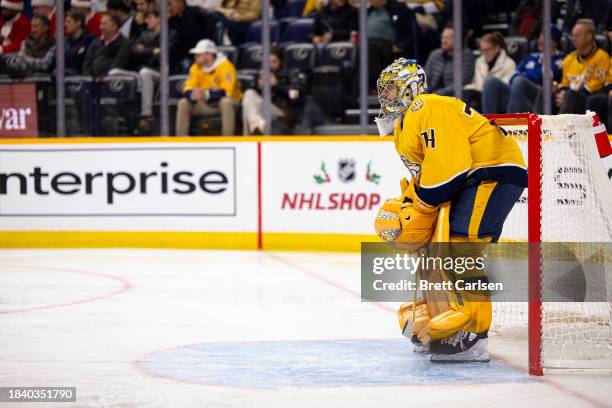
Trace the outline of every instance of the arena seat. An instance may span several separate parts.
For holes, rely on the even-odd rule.
[[[307,43],[299,43],[295,44],[291,44],[285,47],[283,52],[285,68],[290,69],[296,69],[304,73],[309,73],[314,69],[316,62],[316,50],[313,44]]]
[[[608,37],[606,35],[600,34],[596,34],[595,39],[598,46],[600,48],[609,53],[610,53],[610,49]]]
[[[240,83],[241,88],[243,92],[249,89],[256,88],[257,80],[257,76],[249,73],[242,73],[242,72],[237,74],[237,78]]]
[[[262,55],[262,45],[258,44],[251,44],[243,44],[239,49],[238,62],[237,69],[242,70],[255,70],[259,71],[261,69]]]
[[[529,54],[529,43],[527,39],[523,37],[512,36],[505,38],[507,54],[518,64]]]
[[[355,69],[357,58],[357,47],[351,42],[334,42],[326,44],[322,49],[318,66],[324,66],[329,65],[338,67],[344,70]]]
[[[93,108],[94,100],[93,78],[86,76],[69,76],[64,79],[66,136],[93,135]],[[49,101],[50,111],[54,112],[57,106],[56,93],[56,86],[51,86],[49,92]],[[51,131],[54,132],[56,128],[56,115],[50,114],[50,123]]]
[[[344,111],[344,106],[341,99],[337,96],[342,95],[344,90],[342,72],[340,67],[331,65],[325,65],[314,68],[311,78],[311,94],[314,102],[326,113],[332,116],[341,116]]]
[[[102,135],[130,135],[135,128],[140,114],[140,109],[138,87],[137,80],[130,76],[112,75],[104,78],[100,81],[99,98],[98,104],[99,110],[99,128]]]
[[[229,45],[231,46],[218,46],[217,49],[225,55],[230,62],[236,66],[236,65],[238,61],[238,49],[234,46]]]
[[[311,32],[312,26],[314,23],[314,19],[310,18],[299,18],[294,20],[287,26],[282,35],[280,41],[281,43],[298,42],[309,42],[310,40],[309,36]]]
[[[50,126],[50,103],[49,105],[50,98],[51,78],[49,74],[38,74],[33,76],[24,78],[20,83],[30,83],[35,85],[37,106],[38,126],[39,135],[45,136],[49,135],[51,131]]]
[[[262,43],[262,21],[258,20],[251,23],[248,29],[245,43],[252,43],[250,42],[258,43]],[[278,43],[280,36],[280,27],[278,21],[272,20],[270,22],[270,43]]]

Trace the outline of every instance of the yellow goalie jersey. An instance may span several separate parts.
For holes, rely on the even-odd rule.
[[[411,169],[420,168],[418,196],[428,204],[435,205],[448,201],[470,180],[478,181],[485,180],[500,181],[527,187],[527,175],[525,161],[516,141],[497,126],[490,124],[489,120],[469,107],[466,103],[456,98],[429,94],[423,94],[416,97],[407,110],[402,123],[395,126],[394,133],[395,147],[405,165]]]

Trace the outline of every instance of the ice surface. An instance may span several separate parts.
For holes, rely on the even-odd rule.
[[[55,407],[400,407],[474,403],[477,399],[497,407],[553,407],[612,406],[612,376],[606,372],[552,372],[542,381],[525,376],[526,343],[491,338],[492,364],[433,366],[410,352],[408,341],[399,335],[393,304],[360,303],[359,254],[285,253],[234,251],[124,250],[0,250],[0,386],[77,386],[77,403],[49,405]],[[38,403],[0,404],[0,406],[41,407]]]

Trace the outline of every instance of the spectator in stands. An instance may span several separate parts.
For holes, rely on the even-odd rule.
[[[0,55],[5,54],[18,52],[21,48],[21,44],[28,36],[30,32],[30,20],[22,14],[23,4],[23,0],[1,0],[0,7],[1,7],[0,26]]]
[[[541,99],[543,72],[543,62],[544,34],[540,33],[538,40],[538,46],[539,52],[531,54],[520,62],[515,73],[511,79],[509,87],[500,87],[499,92],[509,93],[509,100],[507,109],[507,113],[532,112],[542,113]],[[551,26],[551,62],[553,81],[557,82],[561,80],[561,71],[564,55],[559,49],[561,38],[561,32],[556,26]]]
[[[323,44],[335,41],[348,41],[351,36],[351,32],[358,32],[358,13],[357,9],[348,3],[347,0],[330,0],[328,4],[322,8],[315,14],[314,23],[310,34],[312,41],[315,45]]]
[[[586,109],[593,111],[597,113],[602,123],[604,123],[609,134],[612,128],[612,59],[607,74],[605,86],[603,91],[587,97],[586,105]]]
[[[464,88],[469,91],[465,95],[470,103],[475,103],[479,94],[481,97],[481,108],[483,113],[499,113],[500,110],[505,110],[508,102],[507,94],[504,99],[504,95],[498,92],[499,88],[507,85],[516,68],[516,64],[507,54],[505,50],[506,47],[503,35],[498,32],[485,34],[481,39],[480,44],[481,55],[476,60],[473,82]]]
[[[183,88],[184,96],[178,103],[176,122],[176,136],[188,135],[190,122],[192,116],[216,116],[221,114],[223,135],[234,135],[236,105],[240,102],[242,94],[234,66],[222,53],[218,52],[216,45],[211,40],[205,39],[198,42],[195,48],[189,51],[194,57],[194,62],[189,71],[189,76]]]
[[[221,18],[228,33],[229,38],[233,45],[241,45],[245,40],[248,28],[250,23],[260,18],[261,14],[261,0],[222,0],[221,4],[218,10],[221,14]]]
[[[119,69],[114,69],[109,72],[109,75],[127,75],[136,77],[141,95],[141,108],[139,126],[138,124],[139,135],[147,135],[151,134],[153,118],[153,111],[152,111],[155,87],[155,83],[159,80],[160,75],[159,71],[160,61],[160,12],[154,9],[148,13],[146,18],[147,30],[141,33],[139,37],[131,47],[130,58],[132,66],[130,71]],[[169,34],[169,48],[175,47],[176,39],[176,33],[171,30]]]
[[[146,21],[149,12],[153,11],[155,8],[155,4],[154,0],[136,0],[135,3],[136,11],[133,15],[129,34],[129,38],[134,40],[139,38],[140,34],[147,30],[148,25]]]
[[[395,0],[370,0],[370,6],[367,13],[368,57],[370,84],[371,89],[376,89],[376,82],[381,71],[401,55],[414,55],[414,43],[417,39],[409,17],[411,12],[406,5]]]
[[[100,27],[103,14],[92,11],[92,2],[89,0],[70,0],[71,10],[77,11],[83,13],[86,17],[86,29],[96,37],[101,37],[101,32]]]
[[[425,60],[433,50],[438,48],[440,45],[438,40],[440,31],[439,29],[440,25],[439,22],[441,13],[446,9],[445,0],[405,0],[408,7],[415,14],[414,22],[416,25],[414,32],[418,42],[418,48],[415,48],[414,54],[409,54],[420,60]]]
[[[26,40],[22,42],[22,46],[17,58],[14,62],[15,65],[12,74],[18,77],[25,77],[37,73],[50,73],[54,61],[55,47],[55,40],[50,34],[48,17],[35,15],[31,21],[31,30],[30,34]]]
[[[542,0],[522,0],[516,10],[516,16],[513,22],[515,32],[519,35],[526,38],[533,38],[538,29],[541,25],[542,11]]]
[[[107,4],[108,14],[115,16],[119,20],[120,24],[119,32],[126,38],[130,38],[130,33],[133,20],[133,15],[132,11],[129,7],[124,0],[108,0]]]
[[[295,112],[292,106],[292,100],[296,99],[297,95],[292,94],[300,91],[293,86],[291,79],[290,73],[284,69],[282,53],[278,48],[272,48],[270,55],[270,64],[271,110],[272,119],[281,118],[287,123],[292,122],[295,118]],[[263,99],[261,95],[261,90],[263,87],[263,78],[260,76],[258,80],[258,89],[249,89],[245,91],[242,102],[243,114],[243,121],[249,134],[262,135],[266,124],[262,113],[263,105]]]
[[[592,20],[580,19],[572,29],[572,39],[575,50],[564,58],[562,67],[563,75],[555,96],[555,103],[560,108],[559,113],[584,113],[587,97],[596,93],[603,89],[610,63],[610,57],[605,51],[597,47],[595,40],[595,26]]]
[[[305,17],[315,13],[319,11],[319,10],[325,6],[326,0],[306,0],[302,15]]]
[[[217,20],[214,15],[196,7],[187,7],[184,0],[168,0],[169,29],[177,31],[177,45],[170,55],[170,69],[171,73],[181,73],[186,71],[189,64],[189,60],[183,65],[184,61],[189,55],[189,50],[194,47],[200,39],[210,39],[214,38],[215,31]]]
[[[102,36],[94,40],[89,47],[86,54],[83,69],[83,74],[98,78],[106,76],[111,69],[117,68],[126,69],[129,62],[130,42],[118,32],[120,23],[117,17],[109,14],[104,14],[102,18],[101,25]]]
[[[86,21],[86,16],[81,12],[72,10],[67,13],[65,20],[66,37],[65,42],[65,75],[81,75],[86,53],[89,46],[95,38],[90,32],[85,29]]]
[[[50,32],[53,37],[55,37],[56,24],[55,5],[55,0],[32,0],[31,3],[34,15],[44,16],[48,18],[50,23]]]
[[[453,87],[453,61],[454,39],[454,30],[452,26],[448,26],[442,31],[441,38],[441,47],[431,52],[425,65],[429,92],[445,96],[451,96],[454,94]],[[464,47],[462,57],[462,71],[463,75],[462,80],[464,86],[472,82],[474,73],[475,59],[473,53],[469,48]]]

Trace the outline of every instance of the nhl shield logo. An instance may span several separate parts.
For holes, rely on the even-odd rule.
[[[352,181],[356,178],[356,168],[355,170],[356,164],[353,159],[341,159],[338,164],[338,176],[341,181],[346,183]]]

